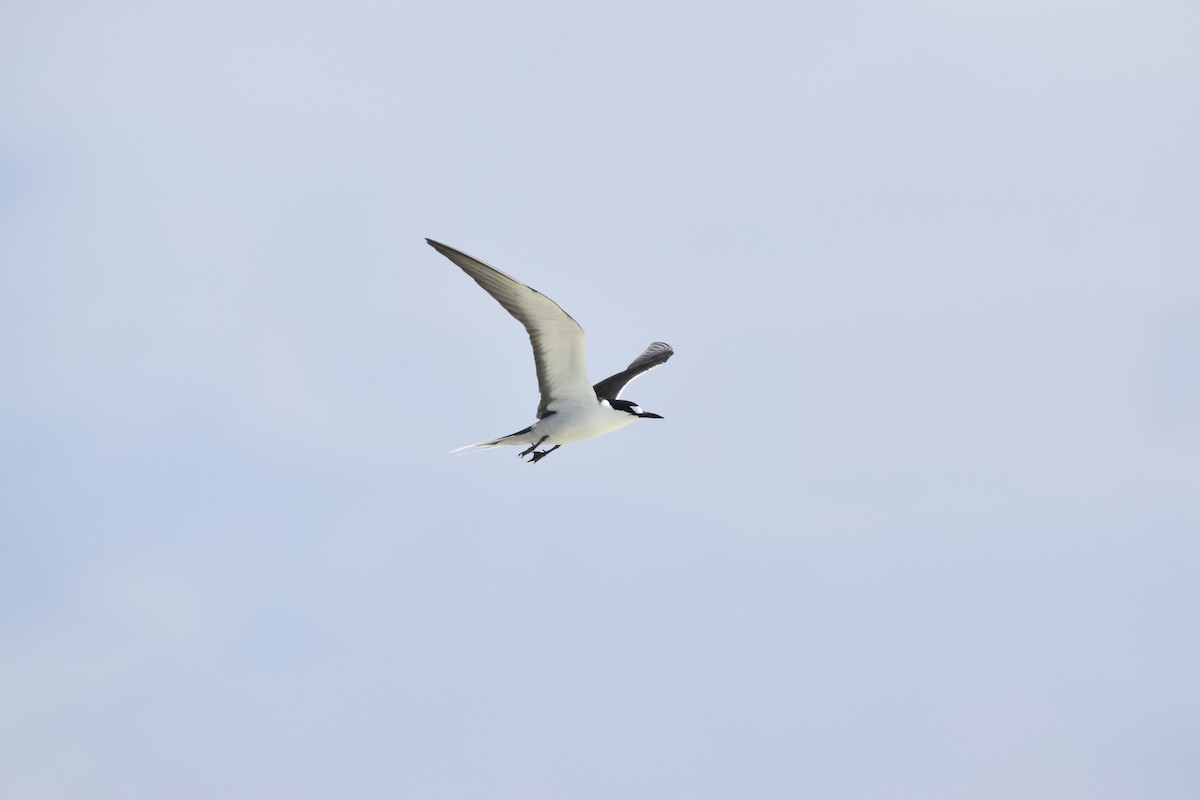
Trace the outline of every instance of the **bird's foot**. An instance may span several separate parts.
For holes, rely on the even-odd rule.
[[[548,438],[548,435],[542,437],[528,448],[518,453],[519,458],[530,454]]]
[[[530,460],[529,463],[535,463],[559,448],[562,445],[554,445],[556,446],[548,450],[540,451],[534,451]]]

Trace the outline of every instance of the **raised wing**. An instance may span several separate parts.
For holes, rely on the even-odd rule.
[[[596,396],[600,398],[617,399],[627,384],[640,375],[665,363],[674,353],[671,345],[661,342],[654,342],[624,370],[594,385],[593,389]]]
[[[430,245],[462,269],[524,326],[528,333],[533,349],[541,399],[537,413],[539,419],[553,411],[555,402],[590,400],[595,396],[588,382],[585,363],[585,336],[581,327],[552,300],[497,269],[452,247],[427,239]]]

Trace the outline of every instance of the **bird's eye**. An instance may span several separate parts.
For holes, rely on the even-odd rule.
[[[632,404],[631,409],[635,414],[639,414],[643,413],[641,407],[637,405],[633,405]]]

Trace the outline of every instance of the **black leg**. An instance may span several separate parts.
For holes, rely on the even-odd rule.
[[[532,457],[529,463],[536,463],[541,459],[558,449],[562,445],[556,445],[552,448],[544,451],[537,451],[532,454]]]
[[[518,455],[519,457],[523,457],[530,454],[548,438],[548,435],[542,437],[535,443],[525,450],[520,452]]]

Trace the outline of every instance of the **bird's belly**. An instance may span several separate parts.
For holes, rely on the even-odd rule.
[[[564,409],[544,418],[536,424],[531,432],[537,440],[544,435],[548,444],[568,444],[593,438],[615,431],[637,420],[636,416],[623,412],[597,406],[587,408]]]

